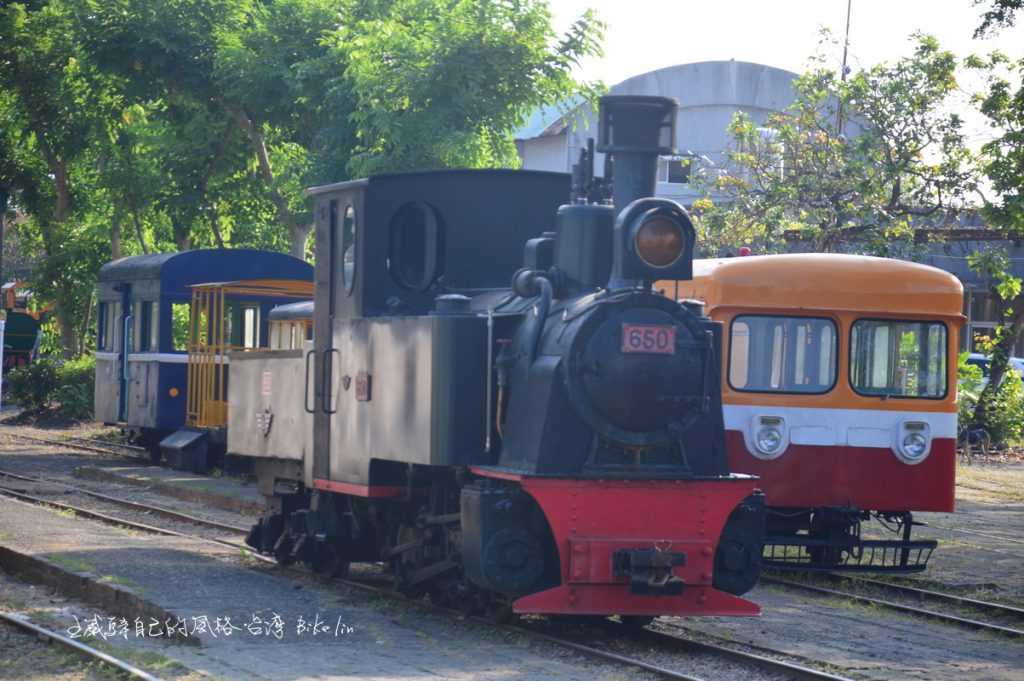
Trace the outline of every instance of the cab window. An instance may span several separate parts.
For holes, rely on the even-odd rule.
[[[862,319],[855,322],[851,330],[850,378],[853,389],[862,395],[941,399],[947,394],[947,332],[945,324],[937,322]]]
[[[437,279],[442,256],[443,242],[441,224],[436,210],[430,205],[420,202],[409,202],[399,208],[390,221],[391,239],[388,266],[393,277],[403,287],[414,290],[424,291]]]
[[[821,394],[830,391],[835,382],[837,369],[837,334],[834,322],[826,318],[745,315],[734,318],[730,330],[729,385],[737,391]]]

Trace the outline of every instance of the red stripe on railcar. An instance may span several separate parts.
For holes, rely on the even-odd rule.
[[[314,479],[314,489],[334,492],[348,495],[369,498],[386,498],[402,496],[405,492],[405,488],[400,486],[371,486],[321,479]]]
[[[890,449],[842,446],[790,445],[779,458],[767,461],[756,458],[748,452],[741,432],[732,430],[726,433],[729,464],[731,471],[758,475],[769,506],[799,508],[829,506],[851,506],[865,510],[950,512],[954,511],[956,450],[956,441],[950,438],[934,439],[929,456],[921,463],[914,465],[903,464]]]

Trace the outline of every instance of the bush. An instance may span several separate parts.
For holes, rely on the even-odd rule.
[[[959,383],[959,407],[960,431],[970,428],[982,428],[990,435],[992,443],[999,445],[1020,442],[1024,434],[1024,385],[1017,373],[1010,368],[997,392],[985,411],[981,423],[973,423],[975,407],[982,391],[981,368],[965,364],[966,354],[964,352],[958,365]]]
[[[93,414],[94,387],[95,381],[95,358],[89,355],[63,362],[57,369],[57,387],[53,397],[59,404],[58,412],[68,418],[79,420],[92,418]]]
[[[48,407],[58,388],[57,363],[49,359],[41,358],[30,364],[11,370],[5,379],[8,386],[10,399],[26,410],[32,412],[41,411]]]
[[[68,418],[78,420],[91,418],[93,413],[93,397],[95,377],[95,359],[90,356],[84,356],[73,360],[63,361],[43,357],[28,365],[11,371],[6,378],[10,399],[30,412],[39,412],[52,407],[56,402],[56,412]]]

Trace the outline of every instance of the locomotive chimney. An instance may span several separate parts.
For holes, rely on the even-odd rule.
[[[621,211],[634,200],[654,196],[656,187],[658,156],[675,154],[675,131],[678,105],[675,99],[655,96],[605,96],[600,99],[598,151],[611,155],[613,163],[613,200],[616,211]]]

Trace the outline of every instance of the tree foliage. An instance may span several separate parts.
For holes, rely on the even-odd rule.
[[[1024,8],[1024,0],[974,0],[975,5],[987,5],[988,9],[982,14],[982,21],[974,33],[974,38],[981,38],[1000,28],[1012,27],[1014,25],[1016,12]]]
[[[32,255],[34,292],[54,305],[66,355],[85,347],[96,271],[109,258],[144,252],[208,246],[246,246],[284,250],[307,257],[312,215],[303,190],[310,185],[352,178],[354,173],[450,166],[505,166],[517,163],[510,135],[532,107],[568,98],[580,89],[570,71],[580,57],[596,52],[601,27],[587,14],[562,38],[555,36],[544,0],[398,0],[22,0],[0,4],[0,188],[26,221],[18,227],[15,241]]]
[[[399,0],[388,3],[367,3],[353,13],[354,19],[335,34],[337,48],[347,63],[346,79],[352,86],[360,104],[351,115],[356,128],[356,148],[348,169],[355,176],[399,169],[454,166],[486,167],[519,165],[515,147],[507,131],[521,125],[532,110],[545,103],[557,101],[575,87],[571,71],[580,58],[598,53],[602,26],[588,12],[557,43],[546,4],[535,0],[459,0],[448,3],[441,13],[433,0]]]
[[[887,254],[894,239],[910,236],[912,223],[938,223],[962,205],[965,195],[975,189],[974,175],[959,116],[948,112],[945,106],[957,86],[954,74],[958,60],[929,36],[916,36],[913,54],[894,63],[879,65],[853,73],[846,79],[819,59],[793,83],[794,99],[787,111],[771,115],[760,125],[744,112],[736,115],[729,128],[734,142],[726,167],[709,177],[709,197],[697,206],[704,211],[708,237],[722,245],[757,243],[769,248],[790,231],[817,250],[836,250],[854,240],[866,251]]]

